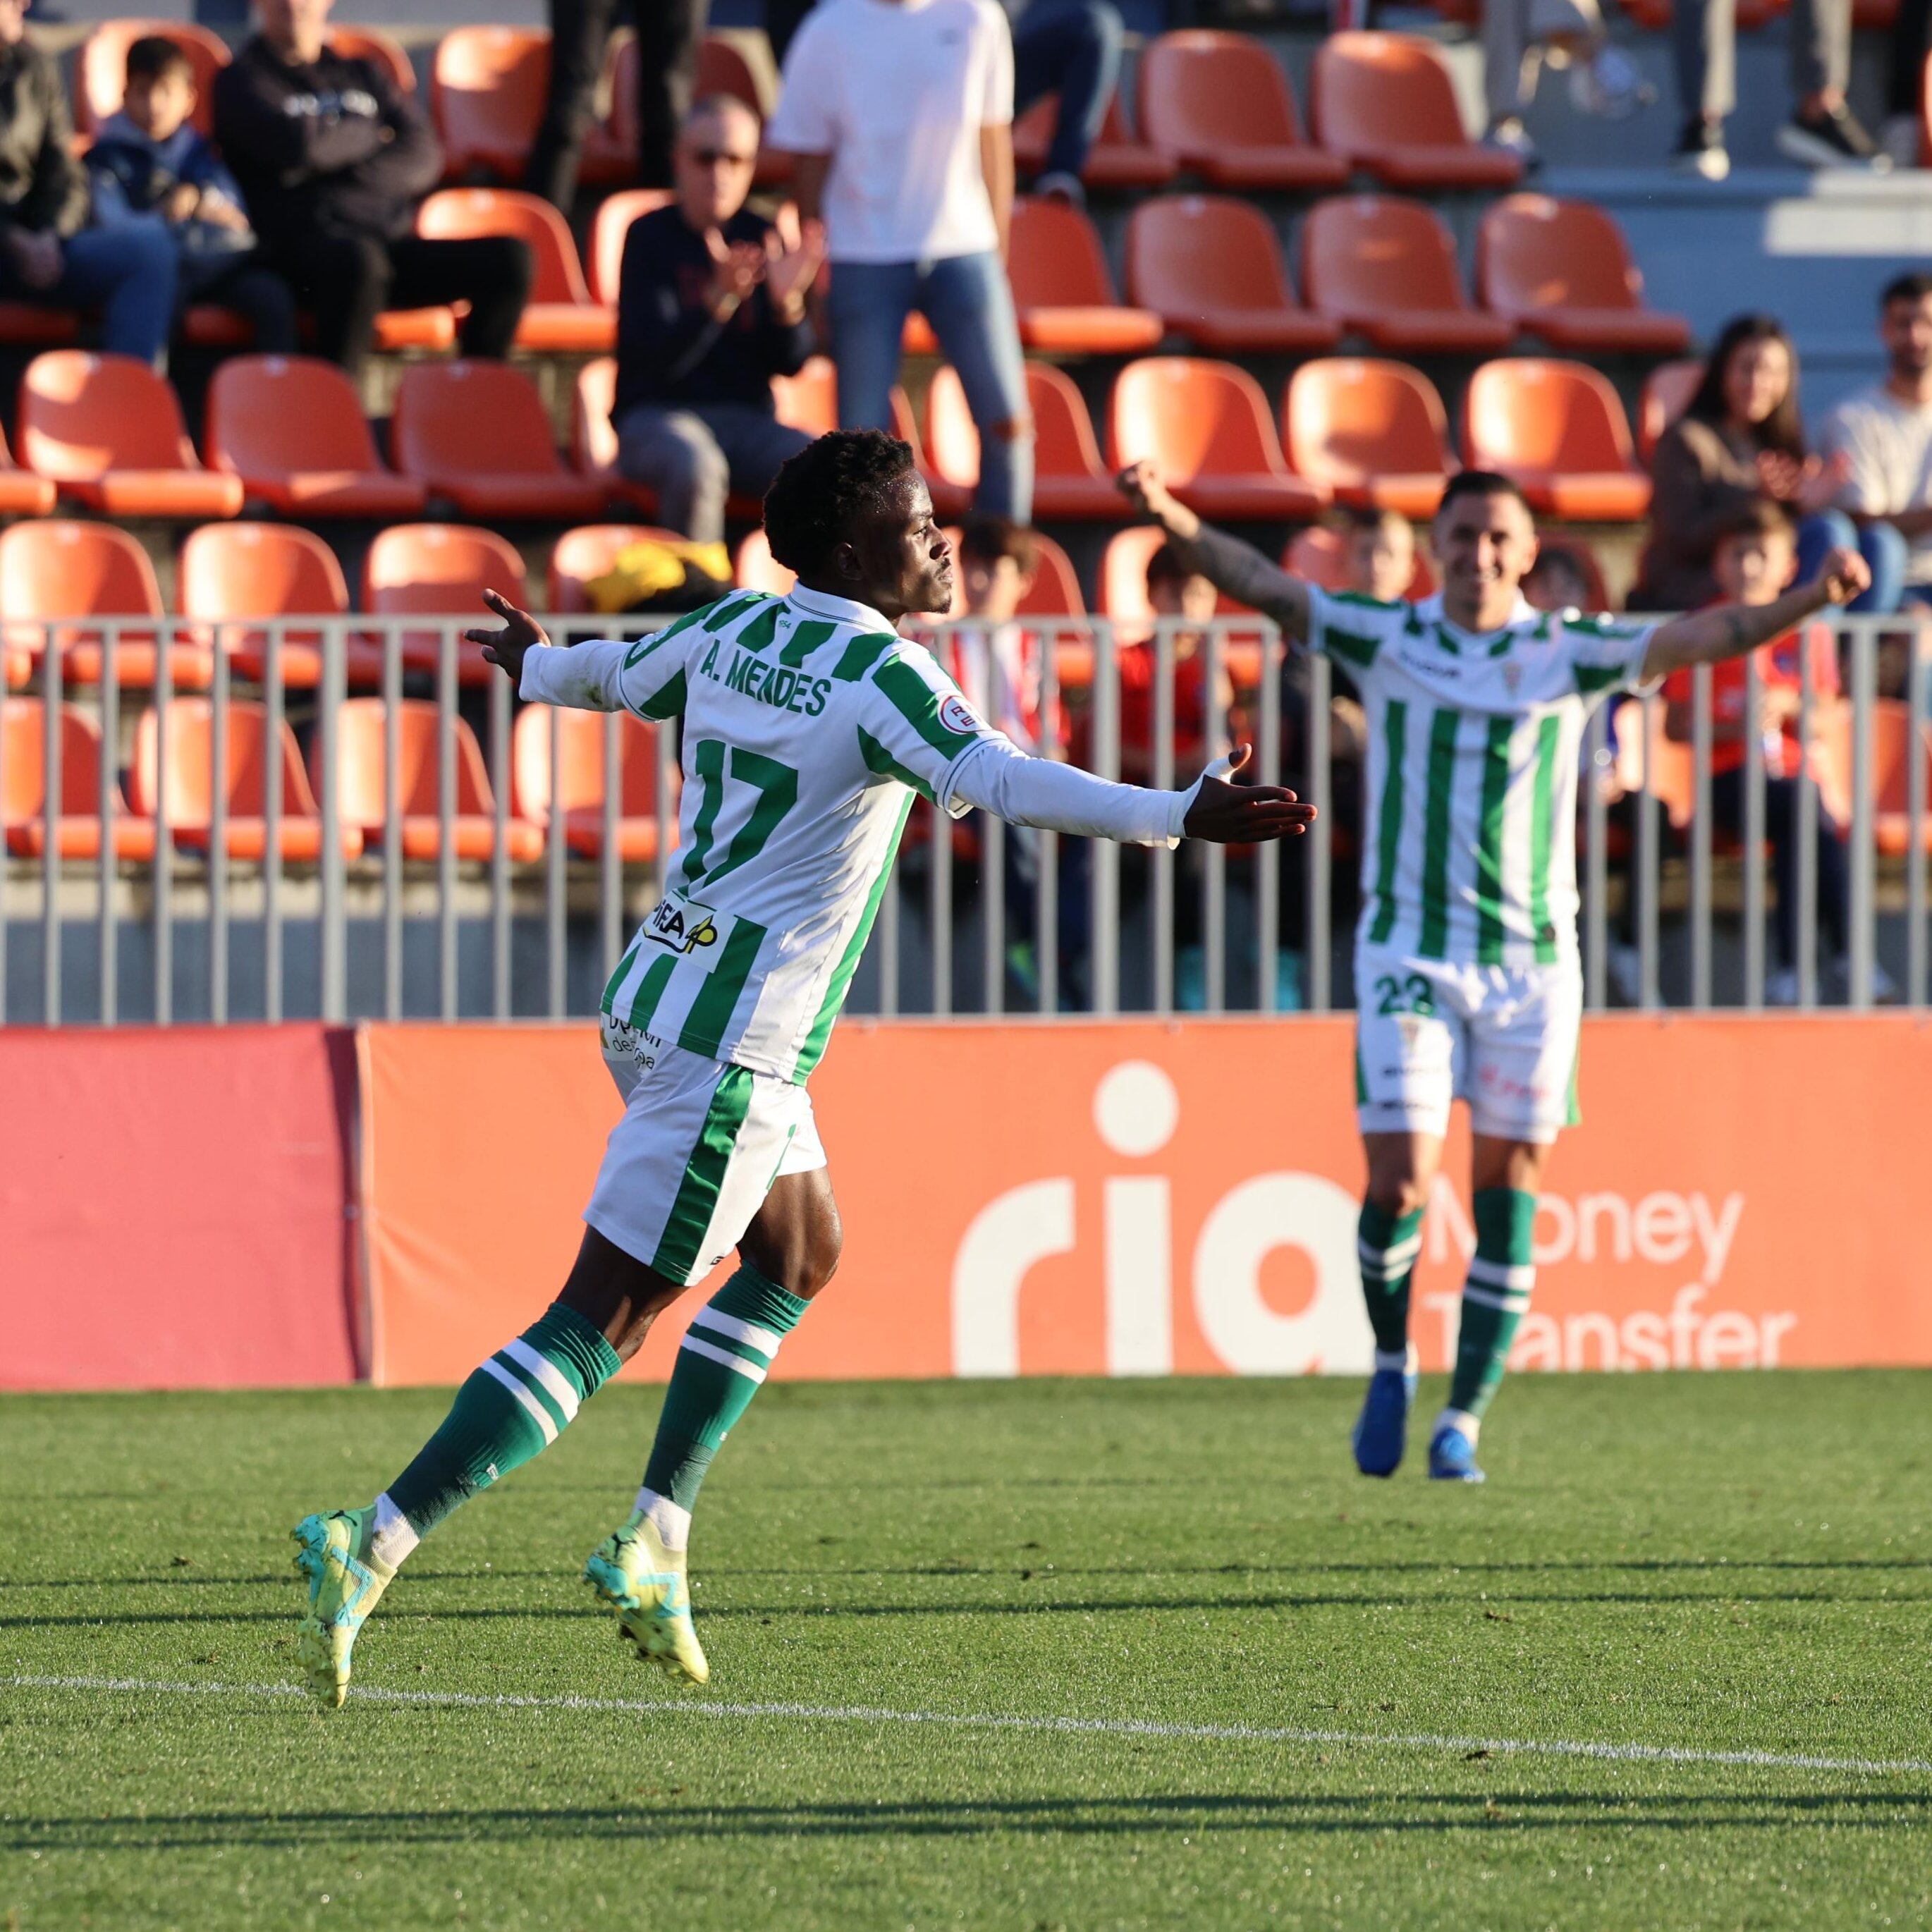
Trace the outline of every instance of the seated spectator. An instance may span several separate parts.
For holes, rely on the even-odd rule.
[[[974,507],[1023,524],[1030,520],[1034,444],[1017,322],[1004,262],[1012,200],[1012,45],[1004,15],[988,0],[928,0],[923,5],[880,4],[880,0],[822,0],[801,24],[788,52],[779,103],[767,134],[772,148],[794,156],[793,191],[805,216],[824,214],[833,270],[828,303],[842,427],[887,428],[907,314],[922,311],[958,375],[980,436],[981,457]]]
[[[1568,610],[1588,611],[1595,602],[1587,574],[1576,557],[1562,548],[1551,546],[1540,548],[1534,563],[1523,579],[1522,588],[1526,601],[1538,610],[1554,613]]]
[[[330,0],[254,0],[258,32],[243,44],[214,83],[217,138],[241,188],[268,260],[287,278],[314,317],[316,352],[355,374],[370,352],[377,316],[385,310],[467,302],[460,338],[465,356],[500,358],[508,352],[529,292],[534,268],[528,245],[511,236],[424,240],[412,232],[417,206],[441,176],[442,154],[422,107],[375,62],[336,55],[326,43]]]
[[[291,353],[298,346],[293,293],[283,278],[262,264],[238,187],[191,122],[197,98],[193,64],[177,42],[156,34],[136,39],[128,50],[124,106],[102,124],[86,158],[95,227],[109,231],[154,217],[166,224],[178,251],[179,300],[210,303],[234,310],[250,322],[254,348],[264,353]]]
[[[1014,71],[1014,111],[1016,116],[1048,94],[1058,96],[1054,133],[1042,170],[1034,184],[1034,192],[1084,206],[1085,196],[1081,176],[1118,84],[1124,28],[1120,14],[1108,0],[1005,0],[1012,23]]]
[[[26,39],[26,0],[0,0],[0,296],[70,308],[101,307],[103,347],[159,367],[164,357],[175,304],[176,259],[173,243],[160,220],[147,218],[111,229],[83,229],[89,206],[86,176],[73,152],[74,130],[64,86],[53,62]]]
[[[1859,532],[1832,503],[1846,482],[1849,464],[1842,453],[1824,459],[1807,450],[1798,404],[1798,365],[1795,348],[1783,326],[1766,314],[1744,314],[1726,324],[1708,358],[1701,381],[1682,416],[1660,436],[1651,459],[1654,488],[1649,536],[1630,608],[1640,610],[1697,608],[1715,596],[1714,558],[1718,542],[1737,518],[1762,496],[1782,503],[1798,520],[1798,568],[1814,568],[1833,548],[1860,548],[1871,569],[1872,585],[1852,608],[1861,611],[1895,610],[1899,596],[1901,559],[1897,540]]]
[[[1384,602],[1400,601],[1408,596],[1415,573],[1417,547],[1414,529],[1407,518],[1393,509],[1343,511],[1341,518],[1342,562],[1346,576],[1345,590]]]
[[[1764,748],[1766,832],[1772,846],[1777,896],[1775,925],[1778,968],[1766,980],[1766,1000],[1772,1005],[1793,1005],[1798,998],[1798,858],[1801,782],[1808,756],[1799,730],[1803,658],[1810,658],[1814,710],[1819,716],[1842,701],[1830,628],[1814,625],[1712,668],[1712,808],[1714,825],[1732,838],[1742,838],[1744,829],[1747,741],[1755,736]],[[1761,500],[1741,512],[1716,547],[1715,574],[1718,597],[1749,606],[1773,602],[1791,583],[1798,568],[1796,532],[1788,514],[1774,502]],[[1810,755],[1816,814],[1816,903],[1832,962],[1841,980],[1850,937],[1850,888],[1845,827],[1834,820],[1815,782],[1820,773],[1815,748]],[[1666,733],[1682,742],[1694,736],[1694,673],[1674,672],[1665,683]],[[1760,680],[1756,712],[1746,713],[1748,664],[1754,658]],[[1888,977],[1874,967],[1874,994],[1886,999],[1894,992]]]
[[[1918,272],[1900,277],[1886,287],[1881,300],[1880,331],[1888,363],[1885,381],[1842,402],[1828,420],[1824,440],[1844,470],[1838,506],[1858,521],[1860,545],[1870,562],[1876,554],[1897,559],[1895,574],[1904,580],[1903,596],[1918,604],[1932,604],[1932,274]],[[1863,598],[1853,608],[1868,608]]]
[[[758,118],[742,102],[721,95],[698,104],[680,131],[674,158],[676,200],[634,221],[624,240],[617,308],[617,373],[613,415],[622,474],[656,492],[659,523],[703,542],[722,540],[728,490],[761,498],[782,464],[812,439],[776,419],[770,380],[797,371],[814,346],[805,302],[823,260],[823,238],[815,224],[787,232],[745,207],[758,150]]]
[[[956,549],[964,615],[976,622],[953,633],[952,675],[982,713],[1016,742],[1037,755],[1054,756],[1064,750],[1066,739],[1064,713],[1049,731],[1042,722],[1042,655],[1053,640],[1037,626],[1022,623],[1017,614],[1037,576],[1037,543],[1033,532],[1002,518],[974,514],[964,521]]]

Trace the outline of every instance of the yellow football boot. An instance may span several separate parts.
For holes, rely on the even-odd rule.
[[[294,1567],[309,1580],[309,1611],[298,1629],[297,1654],[316,1696],[328,1708],[340,1708],[350,1679],[352,1652],[362,1624],[395,1574],[394,1569],[358,1556],[368,1510],[309,1515],[290,1534],[298,1548]]]
[[[690,1609],[685,1554],[667,1550],[650,1524],[640,1512],[599,1545],[586,1564],[585,1576],[596,1595],[617,1612],[621,1633],[634,1643],[640,1655],[701,1684],[709,1680],[709,1665],[695,1634]]]

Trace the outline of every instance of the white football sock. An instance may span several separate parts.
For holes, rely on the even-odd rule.
[[[692,1513],[647,1487],[641,1487],[637,1495],[635,1510],[650,1523],[667,1551],[683,1552],[688,1547]]]
[[[1445,1428],[1454,1429],[1465,1437],[1473,1447],[1478,1442],[1481,1425],[1480,1419],[1466,1412],[1452,1408],[1445,1408],[1437,1420],[1436,1428],[1438,1432]]]
[[[367,1559],[376,1565],[393,1571],[414,1550],[420,1540],[419,1535],[385,1492],[374,1504],[374,1514],[368,1538]]]

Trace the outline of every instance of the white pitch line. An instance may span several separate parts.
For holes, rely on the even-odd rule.
[[[358,1701],[398,1706],[467,1708],[555,1710],[711,1718],[785,1719],[847,1724],[916,1725],[1249,1744],[1309,1745],[1467,1754],[1473,1751],[1611,1761],[1822,1771],[1870,1776],[1932,1773],[1932,1760],[1874,1760],[1748,1750],[1720,1750],[1607,1742],[1502,1739],[1433,1734],[1369,1733],[1306,1728],[1044,1715],[950,1713],[858,1706],[819,1706],[801,1703],[626,1700],[567,1695],[545,1696],[414,1690],[355,1686],[348,1694]],[[0,1680],[10,1687],[61,1690],[305,1699],[307,1690],[292,1684],[232,1684],[106,1677],[14,1675]]]

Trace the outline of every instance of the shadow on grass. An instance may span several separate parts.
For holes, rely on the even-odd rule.
[[[1925,1822],[1931,1792],[1664,1793],[1614,1798],[1592,1792],[1418,1792],[1364,1798],[1350,1795],[1232,1793],[1090,1798],[1044,1797],[959,1801],[685,1805],[644,1801],[634,1807],[500,1808],[428,1811],[215,1812],[16,1820],[0,1823],[0,1850],[37,1852],[173,1850],[222,1846],[257,1848],[431,1844],[481,1840],[506,1844],[582,1840],[969,1837],[1011,1833],[1120,1835],[1264,1830],[1280,1834],[1452,1833],[1602,1828],[1682,1832],[1726,1829],[1782,1830],[1811,1822],[1831,1828],[1882,1830]]]

